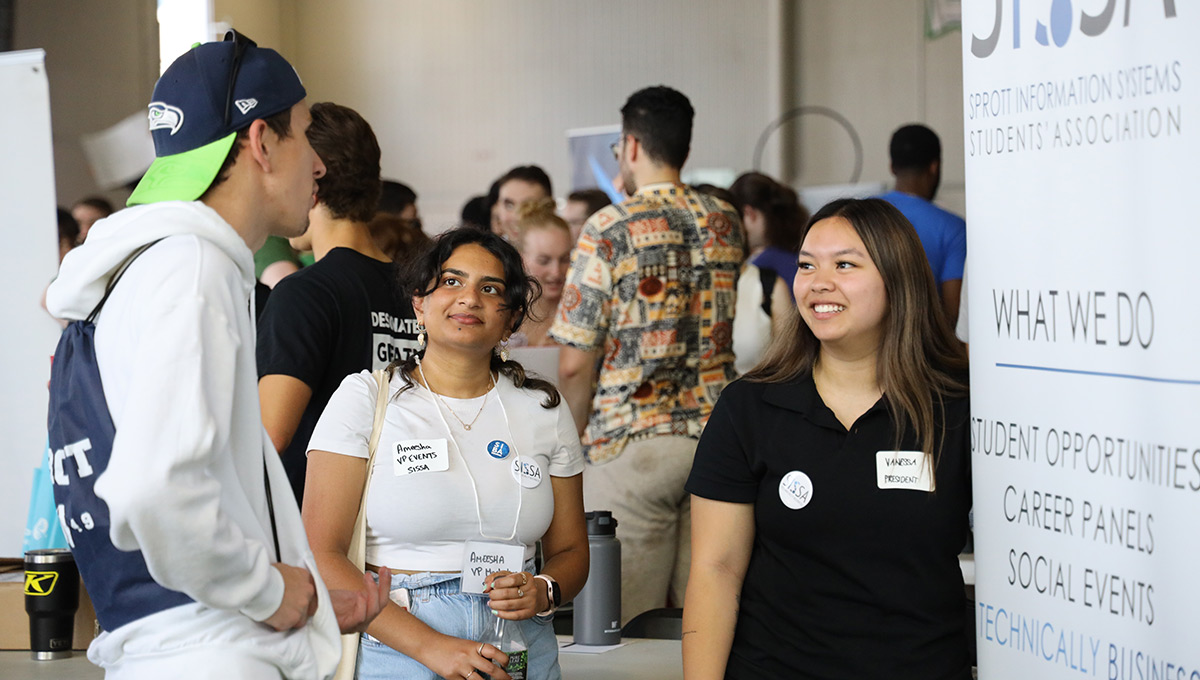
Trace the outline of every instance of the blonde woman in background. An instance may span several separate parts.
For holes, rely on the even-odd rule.
[[[520,331],[513,334],[510,340],[510,346],[550,346],[554,344],[547,334],[560,301],[569,265],[572,246],[569,225],[555,213],[556,203],[549,197],[525,202],[520,207],[516,224],[517,247],[521,253],[525,269],[542,287],[542,295],[535,303],[528,320]]]

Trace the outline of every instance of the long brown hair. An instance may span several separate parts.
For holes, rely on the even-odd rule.
[[[876,362],[877,380],[896,425],[897,445],[906,429],[911,428],[926,454],[940,455],[941,439],[935,409],[944,416],[944,397],[965,395],[967,360],[963,346],[955,337],[946,318],[923,247],[911,223],[892,205],[880,199],[840,199],[825,206],[808,221],[801,235],[802,241],[814,224],[831,217],[845,218],[862,240],[883,281],[888,304]],[[762,361],[745,377],[753,382],[785,383],[812,372],[820,353],[820,342],[798,315],[792,316],[771,343]]]

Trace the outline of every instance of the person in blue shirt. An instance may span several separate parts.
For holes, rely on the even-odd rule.
[[[938,136],[928,127],[916,123],[900,127],[893,135],[890,142],[891,171],[896,179],[894,190],[879,197],[893,204],[912,223],[919,236],[933,272],[938,291],[952,328],[959,312],[966,253],[966,228],[964,219],[933,204],[941,179],[941,145]]]

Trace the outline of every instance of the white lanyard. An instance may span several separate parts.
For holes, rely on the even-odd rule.
[[[480,535],[487,539],[503,541],[512,541],[516,536],[522,508],[523,496],[523,486],[518,479],[517,485],[518,495],[517,511],[512,531],[508,537],[490,536],[484,532],[482,516],[477,485],[471,470],[448,422],[445,418],[440,406],[429,385],[418,360],[417,369],[433,404],[462,462],[472,486]],[[518,470],[520,469],[520,455],[502,399],[500,395],[500,390],[489,369],[489,376],[492,380],[492,387],[497,391],[496,400],[500,407],[508,431]]]

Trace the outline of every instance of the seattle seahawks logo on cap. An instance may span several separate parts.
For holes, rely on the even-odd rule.
[[[160,129],[169,129],[172,136],[181,128],[184,118],[184,114],[181,109],[161,102],[151,102],[149,106],[149,129],[152,131]]]
[[[240,112],[244,115],[258,105],[257,99],[253,98],[249,98],[245,99],[239,99],[234,102]]]

